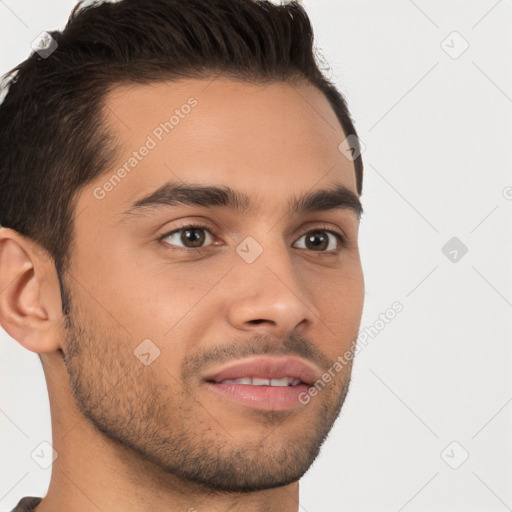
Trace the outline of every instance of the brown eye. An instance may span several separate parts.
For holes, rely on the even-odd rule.
[[[185,226],[164,235],[161,239],[170,245],[175,245],[182,248],[193,249],[202,248],[206,240],[212,241],[212,234],[206,227],[200,226],[192,226]]]
[[[320,229],[310,231],[301,237],[299,240],[306,239],[299,248],[307,249],[318,252],[328,252],[335,251],[338,247],[338,241],[340,246],[342,246],[344,242],[343,237],[338,233],[331,231]]]

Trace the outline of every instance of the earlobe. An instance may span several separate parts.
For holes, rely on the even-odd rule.
[[[37,245],[10,228],[0,228],[0,323],[7,333],[24,347],[29,350],[38,353],[52,352],[60,349],[57,325],[58,327],[62,314],[59,301],[56,297],[60,297],[59,290],[54,268],[50,260],[44,261],[36,256]]]

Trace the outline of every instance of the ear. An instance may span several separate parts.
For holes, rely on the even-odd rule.
[[[63,319],[59,283],[53,260],[43,248],[39,245],[10,228],[0,227],[0,323],[7,333],[24,347],[32,352],[43,353],[56,351],[61,347],[60,328]]]

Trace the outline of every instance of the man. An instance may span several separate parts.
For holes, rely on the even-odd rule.
[[[8,92],[0,108],[0,181],[2,188],[0,243],[0,320],[5,331],[27,349],[40,355],[48,388],[52,421],[52,477],[46,497],[23,497],[15,510],[44,512],[133,511],[298,511],[299,480],[312,464],[340,412],[349,387],[353,359],[339,356],[353,351],[363,309],[364,287],[358,244],[363,170],[356,133],[343,97],[320,72],[314,59],[312,27],[303,8],[294,2],[282,6],[250,0],[125,0],[76,7],[64,31],[50,33],[44,45],[11,73]]]

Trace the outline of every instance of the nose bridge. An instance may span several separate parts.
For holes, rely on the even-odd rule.
[[[236,283],[235,290],[229,302],[229,321],[238,328],[246,329],[264,322],[275,330],[281,330],[285,333],[293,329],[303,322],[310,324],[315,320],[315,310],[314,305],[310,304],[300,277],[294,268],[289,249],[275,231],[259,237],[262,243],[251,236],[246,237],[236,248],[235,265],[231,277]]]

